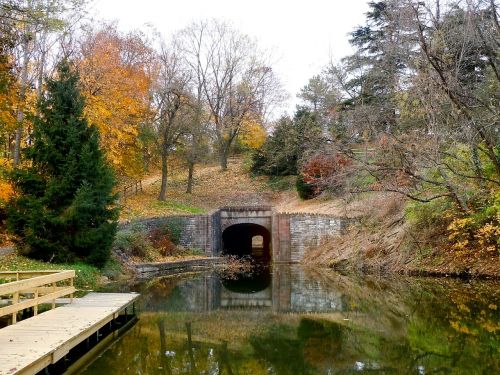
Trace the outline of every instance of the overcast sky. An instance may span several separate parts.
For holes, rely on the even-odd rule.
[[[292,98],[286,107],[292,110],[297,102],[296,95],[307,82],[310,77],[320,72],[330,59],[337,60],[351,52],[347,35],[356,26],[363,23],[365,13],[368,9],[367,0],[177,0],[95,0],[93,11],[97,18],[109,20],[117,20],[121,30],[143,29],[147,25],[151,25],[167,37],[195,20],[211,18],[223,19],[232,23],[235,28],[257,39],[260,46],[271,51],[276,62],[274,68]]]

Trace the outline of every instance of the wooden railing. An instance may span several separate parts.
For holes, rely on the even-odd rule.
[[[25,309],[33,308],[33,315],[38,315],[38,307],[40,304],[51,303],[53,308],[55,308],[55,299],[69,295],[72,302],[73,294],[76,290],[74,286],[75,270],[65,270],[63,271],[26,271],[0,272],[0,280],[4,280],[8,282],[0,284],[0,301],[8,300],[8,305],[0,308],[0,317],[8,315],[12,315],[12,324],[15,324],[17,320],[17,313]]]

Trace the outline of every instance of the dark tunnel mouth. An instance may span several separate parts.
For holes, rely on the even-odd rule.
[[[263,226],[251,223],[244,223],[240,224],[234,224],[225,229],[222,234],[222,253],[225,255],[233,255],[241,257],[250,256],[256,260],[269,262],[271,255],[271,235],[269,230]],[[261,236],[261,245],[257,237]]]
[[[237,278],[232,278],[222,279],[222,284],[228,291],[236,293],[249,294],[257,293],[266,289],[270,287],[271,281],[271,271],[269,266],[264,266],[266,267],[261,267],[258,271],[253,273],[249,275],[244,275]]]

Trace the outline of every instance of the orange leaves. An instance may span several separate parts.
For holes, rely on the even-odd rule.
[[[141,144],[139,139],[140,127],[147,120],[149,105],[149,91],[151,80],[148,74],[148,67],[150,50],[139,36],[133,34],[129,35],[121,35],[113,27],[95,32],[88,36],[82,47],[82,58],[79,63],[79,68],[82,85],[82,91],[86,99],[85,114],[91,124],[95,124],[99,129],[101,136],[101,145],[105,151],[109,161],[120,174],[133,177],[138,177],[142,174],[141,151]]]

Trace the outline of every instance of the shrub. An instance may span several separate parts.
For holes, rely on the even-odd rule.
[[[181,237],[183,229],[185,224],[184,219],[180,218],[172,218],[167,222],[163,228],[163,232],[167,235],[172,242],[173,244],[178,245],[180,244]]]
[[[451,243],[452,249],[462,254],[483,252],[489,254],[500,255],[500,190],[492,193],[485,201],[481,202],[481,208],[472,214],[466,215],[458,213],[452,216],[452,220],[448,227],[448,239]]]
[[[442,221],[445,216],[445,214],[451,207],[450,201],[443,199],[438,199],[427,203],[411,201],[406,205],[405,212],[407,220],[417,229],[426,229],[435,225],[438,221]]]
[[[148,237],[146,228],[141,225],[135,225],[117,232],[113,245],[113,249],[120,251],[129,256],[132,256],[144,258],[148,258],[151,251],[153,251],[153,247]]]
[[[176,246],[171,239],[169,231],[162,228],[156,228],[151,231],[149,237],[151,241],[152,246],[159,251],[162,256],[171,256],[175,254]]]
[[[300,198],[306,200],[314,198],[316,195],[314,186],[305,182],[302,176],[303,175],[298,175],[296,181],[296,189],[298,193]]]

